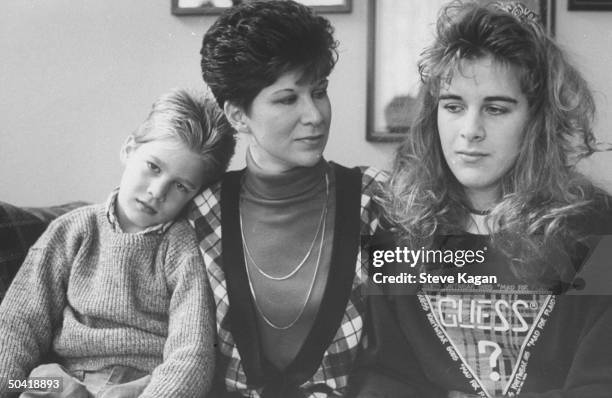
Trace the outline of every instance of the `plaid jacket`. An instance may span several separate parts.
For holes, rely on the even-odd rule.
[[[256,398],[261,397],[265,388],[268,396],[277,396],[269,385],[275,383],[292,383],[297,386],[299,396],[313,398],[342,395],[346,392],[348,377],[362,345],[363,317],[365,306],[361,288],[367,274],[366,256],[356,249],[359,245],[359,235],[373,234],[378,225],[378,211],[373,199],[386,175],[372,168],[350,169],[331,163],[336,182],[336,222],[341,225],[335,229],[340,241],[334,237],[334,252],[338,252],[329,275],[329,285],[338,290],[346,289],[346,295],[341,301],[335,293],[333,301],[322,302],[320,312],[326,314],[317,319],[304,345],[309,345],[307,350],[301,350],[294,362],[297,366],[290,366],[281,374],[268,374],[260,361],[259,349],[256,339],[256,325],[252,306],[235,304],[251,300],[249,289],[228,289],[228,267],[234,264],[241,265],[242,248],[240,235],[232,236],[227,225],[236,222],[237,216],[241,172],[228,172],[222,182],[206,190],[194,199],[195,208],[190,211],[189,219],[196,231],[215,297],[218,339],[217,383],[230,393]],[[223,222],[225,241],[222,242],[222,206],[225,218]],[[232,309],[230,307],[228,290],[232,291]],[[351,235],[348,245],[342,238]],[[343,268],[337,263],[344,263],[349,265]],[[235,321],[230,323],[230,313]]]

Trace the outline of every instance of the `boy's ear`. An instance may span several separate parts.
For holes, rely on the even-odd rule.
[[[120,153],[120,158],[123,164],[125,162],[137,147],[138,145],[132,135],[129,135],[122,146]]]
[[[246,114],[243,108],[229,101],[225,101],[223,109],[226,117],[232,126],[237,132],[242,133],[249,133],[248,127],[245,121]]]

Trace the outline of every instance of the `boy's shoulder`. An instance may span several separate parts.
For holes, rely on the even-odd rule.
[[[164,234],[164,240],[167,241],[168,246],[168,250],[175,252],[175,255],[180,255],[182,250],[189,256],[189,251],[198,247],[196,235],[194,229],[185,217],[179,217]]]
[[[196,262],[203,263],[202,255],[201,255],[194,228],[191,225],[184,217],[179,217],[164,234],[159,250],[158,254],[165,265],[167,274],[173,274],[175,270],[181,267],[185,264]]]
[[[81,225],[83,221],[95,221],[99,217],[100,213],[105,211],[105,205],[101,203],[97,204],[92,204],[80,207],[72,210],[59,216],[50,223],[49,227],[53,226],[57,227],[64,226],[77,225]]]
[[[194,236],[194,230],[188,221],[186,217],[180,216],[171,225],[166,232],[166,234],[170,239],[177,240]]]
[[[39,239],[34,245],[34,248],[51,244],[69,243],[74,240],[79,240],[85,234],[91,233],[94,229],[98,228],[98,221],[100,216],[104,211],[104,204],[93,204],[74,209],[58,217],[52,221]]]

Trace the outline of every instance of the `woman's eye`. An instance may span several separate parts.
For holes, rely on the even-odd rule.
[[[297,98],[297,97],[292,95],[290,96],[284,97],[279,99],[278,102],[285,105],[290,105],[296,102]]]
[[[319,89],[314,91],[313,93],[313,97],[317,99],[321,99],[327,97],[327,88],[323,88],[325,89]]]
[[[157,173],[161,170],[160,169],[156,164],[151,162],[147,162],[147,167],[152,171],[156,173]]]

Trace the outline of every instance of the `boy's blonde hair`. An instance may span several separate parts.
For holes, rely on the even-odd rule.
[[[179,140],[195,153],[200,155],[207,166],[205,179],[203,186],[219,179],[225,171],[234,152],[235,142],[235,132],[214,99],[207,95],[180,89],[175,89],[163,95],[155,101],[147,118],[127,139],[138,145],[156,140],[172,138]],[[125,155],[125,145],[121,153],[123,159]]]

